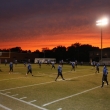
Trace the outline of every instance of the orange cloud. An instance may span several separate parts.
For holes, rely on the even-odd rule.
[[[29,50],[33,51],[37,50],[37,49],[41,51],[43,49],[41,48],[49,47],[47,48],[51,49],[55,47],[60,45],[61,47],[61,45],[67,47],[77,42],[83,44],[91,44],[89,45],[100,47],[100,34],[69,34],[65,35],[58,35],[48,36],[48,37],[44,35],[44,37],[39,38],[41,39],[35,39],[35,37],[32,41],[32,39],[30,40],[26,40],[26,42],[24,38],[23,41],[17,41],[9,42],[4,44],[0,43],[1,48],[10,48],[18,46],[22,48],[24,50]],[[103,38],[103,49],[104,47],[108,47],[110,46],[109,43],[110,39],[109,38],[109,34],[105,34],[106,38]]]

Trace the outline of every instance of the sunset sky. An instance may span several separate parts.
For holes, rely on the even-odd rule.
[[[93,46],[97,46],[100,48],[101,27],[97,26],[96,25],[96,21],[103,18],[103,17],[107,17],[110,22],[110,0],[0,0],[0,49],[6,49],[14,47],[20,47],[24,50],[29,50],[33,51],[38,50],[36,49],[41,50],[46,47],[50,49],[60,45],[67,47],[74,43],[89,44]],[[110,47],[110,23],[106,26],[102,27],[103,39],[103,48],[106,47]]]

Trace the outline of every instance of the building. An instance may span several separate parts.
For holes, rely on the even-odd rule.
[[[4,63],[6,58],[8,64],[10,62],[15,62],[16,59],[18,63],[28,62],[31,61],[29,62],[34,63],[34,59],[37,57],[38,59],[39,55],[36,53],[24,53],[10,52],[11,53],[7,52],[2,52],[2,54],[0,56],[0,62],[3,63]]]
[[[34,63],[38,63],[38,61],[41,61],[41,63],[48,63],[49,60],[49,63],[53,63],[52,62],[56,63],[56,58],[35,58]]]
[[[110,65],[110,48],[105,48],[103,49],[102,50],[102,62],[101,59],[101,50],[99,50],[91,51],[89,55],[91,61],[96,61],[102,63],[100,64],[104,64],[104,63],[108,65]]]

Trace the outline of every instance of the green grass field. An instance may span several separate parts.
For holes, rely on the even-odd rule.
[[[62,80],[60,76],[56,82],[55,79],[57,75],[57,69],[58,65],[56,63],[56,69],[51,70],[51,66],[49,66],[45,64],[42,65],[41,70],[37,64],[32,64],[33,76],[30,75],[32,74],[28,74],[26,78],[26,76],[27,68],[22,64],[18,64],[16,67],[14,64],[14,72],[11,74],[9,74],[9,65],[0,64],[0,68],[3,72],[0,72],[0,110],[109,110],[110,108],[110,103],[109,105],[110,99],[110,85],[106,86],[106,82],[103,88],[101,88],[102,74],[102,65],[100,68],[100,73],[95,73],[95,69],[91,66],[78,66],[75,71],[71,71],[71,65],[64,65],[63,68],[63,75],[65,79],[66,80]],[[108,73],[108,81],[110,81],[110,78]],[[109,69],[110,71],[110,67],[106,67]]]

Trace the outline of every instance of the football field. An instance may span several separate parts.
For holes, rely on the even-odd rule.
[[[63,76],[66,80],[62,80],[60,76],[56,82],[55,79],[57,75],[57,69],[58,65],[56,63],[55,65],[56,69],[51,69],[51,65],[42,64],[42,68],[39,68],[38,64],[32,64],[32,69],[33,75],[32,77],[29,73],[26,77],[27,68],[22,64],[14,65],[14,69],[13,73],[9,74],[9,65],[0,64],[0,69],[2,70],[0,73],[0,110],[110,110],[110,85],[107,86],[105,81],[105,84],[103,88],[101,88],[102,78],[102,72],[103,66],[100,66],[100,71],[99,73],[95,73],[96,69],[91,66],[78,65],[75,71],[71,71],[71,65],[63,65],[62,69],[63,71]],[[108,71],[108,83],[110,80],[110,76]],[[109,72],[110,71],[110,67],[107,67]]]

